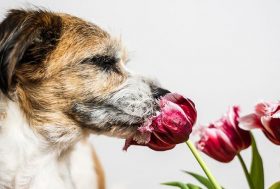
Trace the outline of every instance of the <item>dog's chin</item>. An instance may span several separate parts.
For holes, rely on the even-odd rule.
[[[143,117],[143,118],[132,116],[125,114],[119,114],[119,117],[125,118],[126,119],[118,120],[117,118],[111,119],[109,119],[113,117],[109,114],[108,114],[104,117],[103,118],[105,119],[100,119],[103,116],[99,116],[98,115],[99,119],[93,119],[94,118],[88,116],[88,114],[84,115],[79,114],[79,116],[72,116],[77,123],[80,127],[85,129],[91,133],[93,134],[110,136],[111,137],[115,137],[125,139],[129,138],[137,133],[138,129],[138,128],[142,126],[146,118]]]
[[[94,125],[81,125],[81,127],[82,127],[88,131],[90,133],[96,135],[103,135],[116,138],[125,139],[134,138],[136,137],[140,139],[138,140],[141,140],[141,136],[137,136],[139,135],[138,129],[143,125],[143,122],[138,122],[140,123],[128,124],[125,123],[121,124],[120,123],[112,125],[113,124],[104,124],[108,126],[106,126],[102,128],[98,127],[97,127]]]
[[[143,124],[134,124],[132,125],[116,125],[111,127],[109,131],[105,131],[103,134],[107,136],[120,138],[122,139],[126,139],[130,138],[136,134],[138,130],[138,128]]]

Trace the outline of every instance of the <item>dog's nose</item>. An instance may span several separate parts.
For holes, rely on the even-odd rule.
[[[170,91],[163,88],[156,88],[152,91],[153,93],[153,97],[156,99],[158,99],[163,96],[167,94],[168,93],[170,93]]]

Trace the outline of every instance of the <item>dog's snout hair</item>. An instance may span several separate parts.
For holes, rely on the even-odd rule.
[[[149,116],[154,113],[153,112],[155,107],[155,102],[152,96],[151,97],[152,93],[151,88],[148,82],[142,77],[132,77],[134,76],[130,77],[113,93],[109,99],[109,102],[114,105],[114,106],[119,107],[124,110],[124,112],[130,115],[141,118]]]
[[[101,99],[95,98],[87,102],[77,103],[72,109],[71,114],[80,122],[86,127],[90,128],[98,133],[106,134],[112,136],[116,136],[125,138],[135,133],[136,129],[145,121],[145,119],[155,114],[155,113],[158,108],[156,101],[152,94],[153,94],[149,80],[143,77],[139,76],[134,76],[130,75],[125,81],[124,83],[117,88],[111,93]]]

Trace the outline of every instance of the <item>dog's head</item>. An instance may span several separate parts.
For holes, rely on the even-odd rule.
[[[66,14],[57,14],[40,10],[25,11],[21,10],[11,10],[0,26],[0,87],[3,94],[17,102],[32,127],[37,130],[50,140],[55,142],[67,140],[67,137],[78,135],[89,130],[95,133],[126,138],[133,134],[146,118],[154,114],[157,107],[157,99],[169,91],[161,88],[153,81],[139,75],[132,74],[125,68],[126,60],[126,54],[119,40],[113,39],[109,34],[93,24]]]

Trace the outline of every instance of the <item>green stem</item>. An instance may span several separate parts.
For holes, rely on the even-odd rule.
[[[200,164],[200,168],[201,167],[208,178],[210,182],[211,182],[215,189],[222,189],[222,187],[220,186],[215,178],[209,169],[206,165],[205,163],[198,152],[193,144],[189,139],[187,142],[186,140],[186,143],[194,156],[199,164]]]
[[[253,183],[251,179],[251,177],[248,170],[242,157],[238,152],[237,156],[239,160],[241,165],[246,177],[248,184],[250,188],[250,189],[254,189],[254,187]]]

